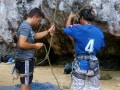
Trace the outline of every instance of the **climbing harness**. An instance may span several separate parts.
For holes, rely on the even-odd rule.
[[[32,75],[34,73],[32,72],[31,72],[24,74],[19,73],[17,69],[15,67],[15,65],[14,65],[11,71],[12,76],[13,74],[13,79],[11,80],[19,79],[21,77],[27,77]]]

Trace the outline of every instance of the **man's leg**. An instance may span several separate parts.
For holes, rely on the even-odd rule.
[[[21,87],[20,90],[30,90],[30,85],[32,83],[32,79],[33,79],[33,71],[34,71],[34,61],[33,60],[29,61],[30,60],[22,61],[22,62],[21,61],[18,61],[16,59],[15,66],[19,73],[21,74],[26,74],[26,76],[25,77],[20,77]],[[32,73],[31,72],[32,72]],[[30,73],[31,73],[31,74]],[[29,75],[28,74],[29,74]]]
[[[75,59],[72,64],[72,73],[71,74],[72,78],[71,76],[72,80],[72,87],[71,85],[72,90],[86,90],[86,89],[85,85],[86,87],[85,83],[87,70],[81,70],[79,63],[79,62],[80,61]]]
[[[88,78],[88,84],[89,90],[101,90],[99,78],[99,75],[94,75],[96,76],[92,76]]]
[[[29,85],[21,84],[21,86],[20,90],[30,90],[30,86]]]
[[[72,90],[85,90],[85,79],[81,77],[82,78],[78,78],[73,75],[72,78]]]
[[[92,75],[88,75],[88,84],[89,90],[101,90],[100,84],[100,80],[98,79],[100,79],[99,66],[99,61],[97,60],[90,60],[89,62],[91,70],[92,69],[93,73],[93,75],[91,74]],[[89,71],[88,69],[88,73],[91,71],[90,69]]]

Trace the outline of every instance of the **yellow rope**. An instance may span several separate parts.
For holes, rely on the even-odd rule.
[[[81,8],[79,8],[81,9],[77,11],[76,14],[77,16],[81,11],[82,10],[87,6],[85,5]]]
[[[79,9],[75,14],[77,16],[81,11],[82,10],[87,6],[84,5],[81,9],[80,7],[80,11]],[[75,17],[73,20],[73,24],[75,21]]]
[[[43,62],[48,59],[48,62],[50,66],[51,71],[58,85],[58,86],[60,90],[60,87],[57,77],[56,77],[51,64],[49,57],[50,49],[52,45],[53,37],[54,34],[51,34],[50,45],[48,51],[47,50],[46,46],[44,44],[45,52],[46,50],[46,55],[44,59],[40,62],[37,64],[35,65],[38,65],[42,63]],[[57,6],[57,2],[59,1],[55,0],[56,2],[56,6],[53,20],[53,25],[55,22],[56,16]],[[76,15],[80,13],[79,12],[86,6],[83,6],[76,14]],[[70,85],[69,88],[71,85],[70,83]]]
[[[44,47],[46,52],[46,56],[45,57],[42,61],[37,64],[38,65],[45,61],[46,60],[48,60],[49,65],[52,73],[58,85],[58,86],[60,90],[60,87],[57,77],[56,77],[51,64],[49,57],[50,50],[52,45],[53,39],[53,35],[55,34],[49,34],[51,35],[50,44],[48,51],[47,50],[46,46],[44,44]],[[56,4],[55,11],[53,19],[53,25],[55,23],[56,15],[57,8],[57,4],[58,0],[54,0],[56,1]]]

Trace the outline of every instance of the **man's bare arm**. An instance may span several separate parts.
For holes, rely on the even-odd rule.
[[[76,15],[71,12],[69,16],[68,17],[66,24],[66,26],[67,26],[71,25],[71,21]]]
[[[53,33],[55,30],[55,26],[53,25],[47,30],[42,32],[36,33],[35,34],[34,38],[36,39],[40,39],[44,37],[50,33]]]
[[[35,32],[35,37],[33,38],[37,39],[40,39],[48,35],[49,33],[49,31],[47,30],[42,32],[36,33]]]
[[[23,49],[40,49],[43,45],[43,43],[28,43],[27,41],[27,37],[23,36],[20,36],[18,40],[18,46]]]

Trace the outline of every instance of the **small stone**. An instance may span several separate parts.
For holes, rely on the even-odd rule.
[[[65,86],[64,84],[63,89],[70,89],[70,86],[66,85]]]

